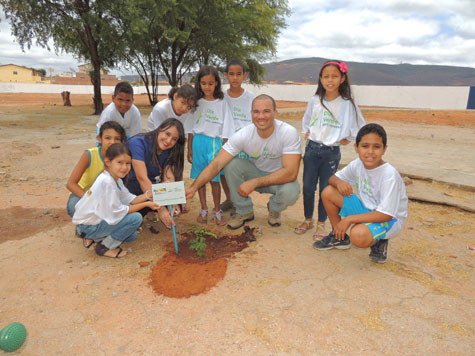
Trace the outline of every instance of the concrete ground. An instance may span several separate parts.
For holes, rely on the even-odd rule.
[[[64,212],[67,195],[64,185],[82,150],[94,145],[94,127],[97,117],[88,116],[89,109],[45,107],[33,110],[16,107],[0,107],[0,195],[2,199],[0,241],[0,328],[14,321],[22,322],[28,330],[27,342],[14,354],[23,355],[370,355],[472,355],[475,348],[474,252],[466,247],[475,245],[472,213],[448,206],[410,202],[410,217],[404,231],[389,243],[389,261],[383,265],[371,263],[366,249],[317,251],[312,248],[312,234],[295,235],[293,229],[303,218],[302,200],[283,214],[283,226],[271,229],[266,222],[266,196],[253,195],[256,219],[251,226],[262,226],[264,235],[229,261],[224,279],[206,293],[181,300],[154,294],[148,284],[151,268],[165,252],[165,248],[172,240],[171,232],[158,225],[160,233],[156,235],[145,229],[136,241],[128,245],[129,255],[119,260],[101,258],[83,248]],[[475,154],[474,127],[464,128],[387,121],[383,118],[376,120],[387,128],[390,144],[385,158],[407,175],[431,178],[452,184],[420,183],[464,201],[474,198]],[[190,205],[193,211],[179,218],[178,228],[183,229],[194,223],[199,204],[196,198]],[[343,164],[356,157],[350,146],[343,150]],[[149,267],[139,267],[141,261],[150,261]],[[290,122],[300,126],[297,114]]]

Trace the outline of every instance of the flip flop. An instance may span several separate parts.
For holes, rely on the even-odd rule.
[[[119,247],[118,249],[119,249],[117,253],[113,256],[109,256],[104,254],[108,251],[110,250],[101,243],[98,243],[96,246],[95,250],[96,254],[102,257],[115,258],[121,258],[127,255],[126,254],[126,253],[123,255],[120,254],[123,252],[123,249]]]
[[[305,220],[305,221],[294,229],[294,231],[295,233],[300,235],[305,233],[310,229],[314,227],[313,220],[312,221],[308,220]]]
[[[82,239],[83,241],[83,246],[87,249],[91,247],[95,242],[94,240],[86,238],[86,234],[83,232],[84,233],[79,233],[76,226],[75,234],[77,237]],[[87,242],[90,241],[89,243]]]

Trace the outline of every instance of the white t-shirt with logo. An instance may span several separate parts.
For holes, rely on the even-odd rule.
[[[128,213],[130,203],[135,199],[136,195],[130,193],[120,178],[116,182],[108,171],[103,171],[96,179],[92,186],[87,190],[83,196],[75,206],[75,212],[72,220],[73,224],[93,225],[97,225],[103,221],[110,225],[115,225],[121,221]]]
[[[324,104],[331,111],[329,111],[322,105],[318,96],[312,96],[308,104],[304,115],[302,119],[302,133],[310,132],[309,139],[315,142],[323,144],[327,146],[338,146],[340,140],[345,139],[351,141],[355,141],[358,130],[365,125],[365,121],[359,108],[356,105],[356,112],[350,100],[343,99],[341,96],[331,101],[324,100]]]
[[[259,136],[255,125],[249,125],[236,132],[227,142],[223,147],[227,152],[234,156],[243,151],[250,157],[250,161],[254,163],[257,168],[265,172],[270,173],[282,168],[282,154],[301,154],[301,146],[300,137],[296,129],[292,126],[279,120],[274,120],[274,130],[271,136],[265,139]]]
[[[224,99],[217,99],[210,101],[203,98],[197,101],[198,106],[196,110],[189,119],[185,122],[185,134],[200,134],[211,137],[229,138],[234,132],[234,125],[232,116],[228,105]]]
[[[241,96],[234,98],[229,95],[227,90],[224,93],[224,98],[228,104],[230,108],[234,121],[234,127],[236,131],[238,131],[245,126],[252,124],[252,116],[251,114],[252,102],[254,98],[254,94],[251,92],[245,89]]]
[[[117,109],[114,102],[112,102],[104,109],[96,126],[96,133],[98,135],[101,125],[108,121],[114,121],[120,124],[124,128],[127,138],[135,135],[142,132],[142,128],[141,117],[140,113],[137,107],[133,103],[129,110],[122,116],[120,112]]]
[[[406,193],[405,185],[398,171],[391,165],[387,163],[373,169],[369,170],[365,168],[363,163],[358,157],[340,171],[336,173],[337,177],[357,187],[357,194],[364,206],[368,209],[377,211],[391,216],[397,219],[397,221],[387,234],[388,238],[397,235],[402,229],[408,217],[408,199]]]
[[[148,119],[147,124],[147,131],[151,131],[157,129],[166,119],[173,118],[178,119],[184,126],[188,117],[191,117],[189,112],[182,115],[177,115],[173,109],[172,104],[172,100],[166,98],[157,103],[154,107]]]

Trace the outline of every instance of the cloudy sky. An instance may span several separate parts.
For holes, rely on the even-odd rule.
[[[293,14],[287,19],[288,27],[282,31],[277,47],[276,61],[300,57],[320,57],[362,62],[395,64],[402,63],[447,65],[475,67],[475,0],[362,0],[358,1],[336,0],[288,0]],[[57,55],[39,47],[34,47],[23,52],[10,33],[10,27],[2,12],[0,18],[0,64],[12,63],[37,68],[54,68],[56,73],[77,68],[78,61],[68,54]],[[114,74],[121,75],[124,71],[114,70]]]

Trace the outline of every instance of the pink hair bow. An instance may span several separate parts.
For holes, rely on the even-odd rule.
[[[346,73],[348,69],[347,64],[344,62],[339,62],[332,61],[325,63],[324,67],[330,64],[334,64],[337,65],[342,73]]]

